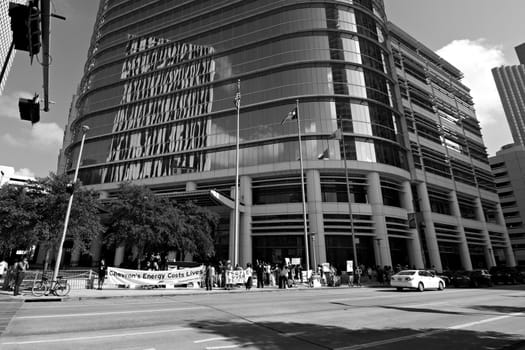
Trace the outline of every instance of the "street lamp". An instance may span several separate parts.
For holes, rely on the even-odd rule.
[[[74,192],[73,190],[70,196],[65,218],[64,227],[59,247],[53,274],[53,280],[56,280],[58,275],[62,255],[63,247],[65,240],[70,215],[73,201]],[[84,124],[81,128],[83,133],[77,162],[74,176],[73,181],[73,185],[75,184],[78,176],[79,168],[82,154],[86,135],[90,127]]]

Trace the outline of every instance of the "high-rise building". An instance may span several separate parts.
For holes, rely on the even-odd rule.
[[[502,147],[495,155],[489,159],[492,170],[495,177],[498,195],[499,195],[502,209],[512,246],[518,263],[525,264],[525,147],[521,145],[510,144]]]
[[[495,67],[492,71],[500,97],[513,139],[515,144],[525,145],[525,43],[514,47],[521,65]]]
[[[523,43],[515,47],[515,50],[519,60],[520,64],[525,64],[525,43]]]
[[[479,124],[476,118],[472,98],[467,87],[460,82],[463,77],[461,72],[401,29],[390,23],[391,45],[402,100],[401,104],[407,127],[413,167],[413,190],[416,206],[418,228],[426,257],[433,266],[468,269],[505,262],[515,264],[503,218]]]
[[[494,67],[492,71],[500,97],[513,139],[516,144],[525,145],[525,65],[521,65]]]
[[[274,263],[290,257],[306,258],[305,246],[308,241],[311,263],[330,262],[343,270],[356,247],[358,262],[368,266],[393,265],[452,267],[492,266],[497,258],[514,265],[505,227],[498,221],[498,200],[468,89],[460,84],[461,73],[419,43],[393,26],[394,42],[388,42],[389,30],[382,0],[326,1],[195,1],[182,3],[166,0],[131,2],[102,0],[77,100],[75,120],[71,122],[72,142],[66,149],[66,169],[72,172],[79,150],[82,124],[89,126],[80,169],[82,183],[111,197],[123,180],[148,185],[154,192],[179,199],[198,197],[223,216],[217,249],[219,259],[232,258],[238,248],[240,265],[259,259]],[[236,172],[237,110],[233,99],[240,91],[240,219],[239,240],[235,240],[233,205]],[[120,263],[128,247],[118,248],[114,263]],[[394,47],[394,56],[406,63],[400,69],[395,66],[390,47]],[[303,214],[302,189],[306,189],[306,220]],[[304,166],[304,188],[302,184],[301,162]],[[283,124],[284,117],[299,117]],[[210,196],[211,188],[222,197]],[[396,82],[401,77],[401,94]]]

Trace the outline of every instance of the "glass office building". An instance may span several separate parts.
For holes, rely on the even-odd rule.
[[[110,197],[124,180],[146,185],[159,194],[183,199],[214,190],[227,199],[213,206],[223,216],[216,250],[220,259],[232,258],[235,243],[239,246],[239,264],[261,259],[270,262],[280,262],[287,257],[306,258],[299,158],[303,160],[311,264],[328,261],[342,269],[353,256],[353,243],[357,248],[358,261],[368,266],[406,264],[421,267],[426,264],[421,235],[410,220],[416,217],[412,191],[413,169],[407,125],[403,113],[383,2],[379,0],[309,1],[256,0],[252,1],[143,1],[102,0],[76,104],[76,116],[70,126],[74,136],[66,151],[66,170],[71,171],[79,150],[82,124],[90,126],[81,162],[80,177],[84,184]],[[240,223],[238,244],[232,238],[234,214],[230,205],[235,181],[236,159],[236,108],[234,102],[238,80],[240,84]],[[297,106],[301,125],[302,155],[299,151],[298,122],[281,122]],[[114,261],[119,263],[128,247],[119,247]]]

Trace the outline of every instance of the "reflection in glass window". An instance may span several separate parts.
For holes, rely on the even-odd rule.
[[[356,140],[355,143],[357,159],[359,161],[372,162],[376,162],[376,157],[375,150],[373,142],[358,140]]]
[[[354,133],[370,135],[373,135],[372,130],[368,105],[355,104],[351,104],[351,109],[353,125],[353,129]]]

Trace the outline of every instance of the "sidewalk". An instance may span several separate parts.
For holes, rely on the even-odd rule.
[[[257,288],[253,287],[249,292],[245,288],[240,286],[232,290],[226,290],[223,288],[215,288],[211,291],[208,291],[204,288],[186,288],[182,287],[172,288],[158,288],[146,289],[140,288],[136,289],[132,288],[104,288],[103,290],[91,289],[72,289],[69,295],[65,297],[48,296],[38,297],[33,296],[30,290],[24,290],[20,296],[13,296],[12,292],[0,291],[0,296],[4,298],[8,298],[12,300],[21,300],[25,302],[66,301],[75,301],[91,299],[130,298],[159,297],[165,296],[186,295],[222,294],[239,293],[248,293],[271,292],[286,291],[275,287],[266,286],[263,288]],[[314,291],[320,289],[331,289],[338,288],[353,289],[347,285],[343,285],[336,287],[323,286],[318,288],[311,288],[304,284],[298,284],[286,290],[309,290]],[[368,284],[363,284],[362,288],[369,287],[379,287],[372,283]]]

